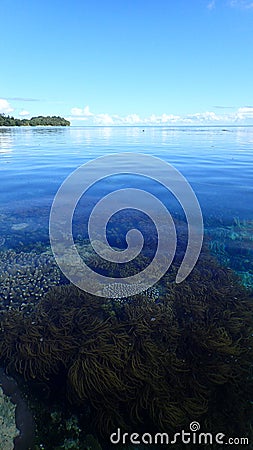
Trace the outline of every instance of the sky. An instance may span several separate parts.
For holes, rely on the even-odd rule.
[[[1,29],[0,50],[1,60],[0,83],[0,112],[21,118],[28,118],[38,115],[59,115],[70,120],[72,125],[244,125],[253,124],[253,0],[68,0],[44,0],[40,2],[29,0],[1,0]]]

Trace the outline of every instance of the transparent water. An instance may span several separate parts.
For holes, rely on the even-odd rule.
[[[160,127],[143,129],[139,127],[81,127],[59,128],[44,127],[23,128],[0,128],[0,135],[0,223],[0,232],[2,248],[11,248],[31,242],[48,242],[48,221],[50,208],[55,194],[63,181],[73,170],[90,160],[104,155],[124,152],[143,153],[156,156],[168,162],[181,171],[191,185],[199,201],[203,214],[206,233],[220,231],[221,227],[229,228],[236,233],[240,232],[239,240],[234,236],[234,241],[239,242],[242,248],[246,246],[245,241],[249,250],[252,245],[246,232],[239,226],[243,221],[251,227],[253,198],[253,166],[252,162],[253,144],[253,127],[229,127],[225,129],[220,127]],[[97,184],[84,200],[88,212],[99,198],[109,192],[124,187],[143,188],[143,181],[134,176],[128,177],[121,175]],[[144,188],[158,197],[172,211],[180,211],[180,207],[160,184],[146,178]]]
[[[191,184],[197,195],[206,217],[213,215],[227,219],[237,216],[250,220],[253,191],[252,170],[253,128],[232,127],[225,129],[217,127],[186,127],[170,128],[166,127],[146,128],[144,132],[138,127],[118,127],[112,128],[102,127],[84,128],[80,127],[62,128],[27,128],[0,128],[1,208],[3,212],[17,211],[22,208],[37,206],[50,206],[54,195],[60,184],[71,171],[89,160],[107,154],[125,152],[144,153],[154,155],[167,161],[179,169]]]
[[[53,286],[67,282],[59,271],[50,252],[49,231],[49,214],[54,197],[61,184],[72,171],[85,163],[101,156],[125,152],[153,155],[171,164],[183,174],[193,188],[201,207],[204,221],[205,240],[209,251],[223,267],[233,269],[239,276],[240,281],[250,294],[253,287],[253,127],[145,127],[76,127],[64,128],[42,127],[0,128],[0,311],[18,309],[29,317],[39,300]],[[183,318],[176,306],[182,337],[177,358],[182,358],[181,364],[185,365],[189,353],[191,371],[181,373],[180,377],[185,377],[182,383],[191,399],[197,392],[197,401],[203,401],[206,392],[201,391],[205,378],[198,374],[199,363],[210,368],[208,382],[215,393],[205,424],[211,423],[217,432],[234,431],[237,423],[243,424],[239,402],[251,394],[234,388],[239,380],[235,379],[231,392],[223,379],[229,378],[226,366],[234,372],[242,364],[240,376],[244,377],[251,347],[247,343],[252,310],[244,303],[245,291],[237,287],[238,294],[234,294],[234,285],[229,276],[224,278],[227,291],[222,286],[222,272],[210,263],[210,279],[208,275],[209,258],[205,263],[203,278],[197,273],[197,283],[191,287],[196,290],[197,302],[191,297],[193,311],[185,309]],[[167,190],[154,180],[135,175],[119,174],[96,183],[80,201],[74,215],[73,232],[82,257],[91,257],[90,248],[87,243],[87,225],[90,212],[98,200],[107,194],[121,188],[132,187],[146,190],[161,200],[169,210],[178,227],[186,219],[181,206]],[[52,406],[47,396],[46,405],[42,403],[41,423],[36,422],[45,448],[68,448],[74,438],[81,439],[79,426],[84,417],[85,442],[95,439],[91,445],[97,446],[96,438],[99,434],[96,428],[86,429],[96,411],[84,406],[83,417],[64,412],[76,431],[57,436],[49,433],[47,423],[51,414],[51,426],[68,430],[60,409],[63,398]],[[53,346],[51,336],[41,335],[41,329],[33,326],[37,321],[30,323],[32,347],[28,352],[28,359],[35,358],[38,351],[38,366],[32,361],[27,367],[23,363],[24,347],[19,367],[26,367],[29,379],[30,370],[36,371],[36,367],[44,367],[40,358],[44,342]],[[120,214],[115,216],[108,229],[110,245],[125,249],[125,236],[130,222],[129,215]],[[159,296],[170,300],[172,286],[170,278],[160,290],[148,292],[153,302],[147,309],[147,319],[151,324],[160,319],[155,308]],[[20,358],[17,349],[22,348],[20,337],[15,335],[15,327],[6,323],[8,338],[1,329],[0,342],[4,352],[4,344],[14,342],[9,353],[14,352],[14,360]],[[202,294],[212,311],[216,301],[228,299],[220,308],[212,321],[202,315]],[[155,231],[154,227],[146,228],[142,217],[133,215],[131,219],[136,226],[141,223],[149,246]],[[115,314],[120,316],[119,307],[102,305],[102,315],[111,311],[111,325]],[[215,413],[215,395],[222,397],[225,405],[220,414]],[[230,422],[229,408],[239,405],[234,422]],[[242,345],[244,349],[240,361],[230,339],[234,345]],[[50,303],[46,304],[42,323],[46,316],[51,319]],[[48,393],[52,387],[49,382],[49,388],[42,374],[44,392]],[[208,351],[201,349],[201,338],[207,343]],[[188,382],[195,384],[196,391],[188,391]],[[54,447],[46,446],[47,440],[54,439]],[[200,351],[200,363],[197,356],[195,362],[195,347]],[[102,403],[98,411],[107,411],[107,405]],[[188,407],[198,410],[196,404],[190,401]],[[216,270],[218,287],[221,293],[215,291]],[[246,399],[247,407],[242,403],[242,410],[246,411],[250,402]],[[209,282],[213,297],[208,298]],[[187,294],[189,288],[185,284],[182,292]],[[104,274],[103,263],[97,270]],[[30,332],[27,327],[24,343]],[[68,316],[64,318],[65,323],[68,329]],[[109,359],[104,369],[111,367]],[[55,323],[54,333],[61,320]],[[243,378],[242,386],[250,379]],[[141,385],[141,376],[135,387]],[[102,448],[109,448],[108,441]],[[194,340],[191,348],[191,332]],[[201,351],[197,343],[199,335]],[[95,320],[91,314],[90,323]],[[75,325],[71,330],[76,334]],[[216,348],[216,338],[220,346]],[[121,410],[123,418],[126,411]],[[199,419],[197,415],[190,419]],[[159,365],[154,369],[159,371]]]

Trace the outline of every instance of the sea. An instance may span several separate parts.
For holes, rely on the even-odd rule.
[[[129,230],[141,228],[134,237],[147,239],[145,259],[156,256],[155,249],[150,247],[158,244],[161,237],[156,229],[157,223],[163,233],[168,225],[173,241],[172,246],[176,252],[177,245],[186,251],[191,226],[196,232],[199,248],[202,242],[209,256],[220,267],[234,274],[239,284],[250,296],[253,288],[253,126],[228,126],[88,127],[71,126],[67,127],[0,127],[0,308],[2,312],[16,310],[29,315],[48,291],[58,285],[67,285],[75,279],[57,261],[57,250],[51,248],[50,233],[59,232],[61,237],[71,223],[73,239],[83,259],[94,261],[91,245],[95,242],[104,262],[108,255],[98,245],[100,239],[97,228],[100,223],[108,237],[102,245],[107,245],[117,254],[127,250],[129,242],[126,237]],[[107,301],[135,302],[133,292],[119,296],[110,280],[109,290],[97,291]],[[47,448],[83,448],[77,431],[66,438],[52,447],[42,444]],[[159,287],[159,278],[148,284],[146,292],[157,303],[160,294],[166,298],[166,286]],[[105,444],[101,444],[99,431],[94,428],[85,435],[94,437],[93,448],[107,448]],[[111,269],[106,271],[102,263],[93,265],[101,276],[107,277]],[[91,223],[90,216],[97,205],[101,210]],[[75,447],[67,446],[67,439],[73,443],[75,438],[80,443]],[[139,266],[129,274],[134,275],[141,270]],[[101,203],[103,199],[108,199],[110,207]],[[52,212],[53,205],[58,210],[55,217]],[[3,367],[9,362],[8,358],[0,363]],[[109,276],[119,277],[119,270]],[[61,224],[57,230],[57,216]],[[93,295],[92,287],[87,290]],[[90,404],[96,409],[96,402]],[[130,260],[127,253],[125,262]]]
[[[93,187],[82,198],[83,210],[76,208],[75,215],[81,220],[85,221],[95,203],[112,191],[129,188],[143,189],[151,193],[167,206],[170,213],[184,214],[182,203],[174,198],[169,189],[154,180],[157,170],[153,167],[155,161],[146,159],[145,164],[148,174],[145,178],[139,177],[143,162],[134,161],[129,175],[120,172],[120,164],[115,170],[118,174],[107,178],[104,168],[107,163],[100,157],[129,153],[153,156],[158,158],[172,166],[183,175],[195,193],[200,206],[203,218],[205,235],[211,237],[211,244],[221,258],[230,266],[241,273],[246,284],[252,284],[253,267],[248,255],[252,251],[253,159],[253,127],[186,127],[40,127],[28,128],[24,127],[0,128],[0,249],[18,249],[40,243],[49,243],[49,214],[55,196],[61,185],[74,170],[90,161],[97,159],[96,166],[98,175],[103,166],[103,172],[95,184],[96,176],[92,181]],[[159,171],[166,173],[166,166]],[[122,172],[126,169],[122,160]]]

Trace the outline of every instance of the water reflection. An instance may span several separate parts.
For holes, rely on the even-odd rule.
[[[70,133],[72,140],[76,143],[81,144],[85,143],[87,144],[91,144],[94,139],[104,140],[105,141],[111,138],[113,132],[113,128],[109,127],[71,127],[70,129]]]
[[[37,134],[41,136],[42,135],[60,135],[65,134],[66,129],[64,127],[40,126],[36,127],[33,127],[29,128],[35,135]],[[28,127],[23,127],[23,129],[26,128]]]
[[[71,127],[69,131],[70,131],[70,136],[74,144],[83,144],[84,142],[88,144],[88,145],[91,144],[92,140],[92,130],[89,128],[83,128],[75,127]]]
[[[13,141],[12,136],[12,132],[11,128],[0,128],[0,154],[4,154],[12,152],[12,143]]]
[[[251,144],[253,144],[253,127],[239,127],[235,129],[236,133],[236,142],[244,146],[248,146],[249,142]],[[244,148],[241,148],[241,150],[244,150]]]

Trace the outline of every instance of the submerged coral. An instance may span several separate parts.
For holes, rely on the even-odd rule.
[[[110,283],[104,287],[101,292],[102,296],[106,297],[111,298],[120,302],[128,301],[132,302],[133,298],[132,292],[140,287],[137,283],[133,285],[120,283]],[[144,297],[148,298],[154,301],[158,300],[160,293],[158,288],[153,286],[140,292],[140,295]]]
[[[28,252],[20,252],[18,253],[13,250],[8,250],[0,253],[0,306],[13,308],[16,307],[22,309],[31,307],[44,294],[52,287],[60,283],[61,275],[60,271],[54,260],[53,256],[47,253],[38,254],[34,251]]]
[[[208,430],[215,429],[231,435],[248,435],[251,417],[252,381],[250,377],[253,352],[252,338],[253,322],[253,308],[251,294],[243,288],[231,270],[223,268],[207,255],[202,256],[188,279],[179,285],[174,282],[177,267],[173,265],[162,281],[163,293],[156,302],[143,293],[133,297],[131,302],[120,302],[90,295],[71,285],[52,288],[38,303],[33,313],[27,315],[15,310],[2,313],[0,339],[0,355],[8,370],[18,372],[28,380],[42,380],[49,385],[59,377],[60,384],[66,383],[67,399],[79,408],[91,407],[94,429],[105,437],[119,427],[123,430],[175,431],[195,420],[199,420]]]
[[[213,228],[211,227],[206,230],[210,239],[209,246],[212,254],[216,256],[220,262],[222,264],[235,270],[239,275],[245,287],[248,288],[253,289],[253,220],[239,220],[239,218],[234,218],[233,223],[217,227],[217,225]]]

